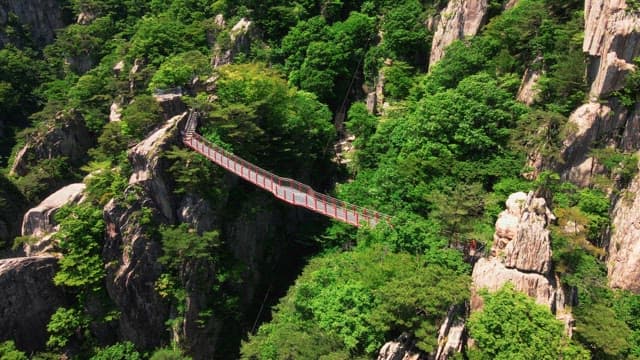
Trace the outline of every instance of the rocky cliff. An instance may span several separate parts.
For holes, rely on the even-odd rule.
[[[629,11],[625,0],[585,0],[585,31],[583,49],[590,57],[588,73],[591,83],[590,95],[593,100],[623,87],[626,74],[630,71],[634,70],[633,59],[640,54],[640,18],[637,13]]]
[[[65,26],[63,12],[63,2],[56,0],[0,0],[0,48],[19,39],[13,39],[12,34],[16,29],[19,33],[21,31],[15,27],[19,27],[27,31],[30,39],[37,47],[42,47],[47,44],[52,42],[55,36],[55,30],[59,29]],[[7,27],[12,27],[14,31],[7,31]]]
[[[133,342],[139,347],[149,349],[160,346],[168,341],[169,336],[165,323],[169,318],[170,306],[158,293],[155,288],[155,283],[163,270],[157,260],[161,253],[161,244],[152,234],[148,224],[144,224],[140,221],[145,211],[159,224],[172,224],[175,220],[172,197],[165,181],[164,167],[162,154],[172,146],[179,143],[179,127],[184,125],[186,118],[184,113],[171,119],[131,150],[128,156],[134,170],[124,195],[130,201],[113,199],[104,207],[104,216],[107,228],[103,257],[108,264],[106,282],[108,294],[121,312],[119,320],[119,331],[121,337]]]
[[[44,350],[47,338],[46,325],[57,308],[68,305],[67,295],[59,288],[55,286],[52,279],[57,269],[57,259],[53,257],[25,257],[0,260],[0,342],[7,340],[14,340],[19,348],[28,351]]]
[[[431,67],[443,57],[447,46],[456,40],[476,35],[486,22],[487,18],[488,0],[453,0],[448,3],[446,8],[442,10],[437,20],[436,30],[434,34],[429,62],[429,67]]]
[[[240,52],[248,50],[250,45],[250,32],[252,28],[252,22],[243,17],[233,26],[229,32],[229,37],[228,41],[217,41],[213,51],[214,55],[212,60],[212,64],[214,68],[230,63],[236,55]],[[216,18],[216,24],[223,28],[225,25],[225,20],[220,16]]]
[[[37,206],[31,209],[24,215],[22,225],[22,236],[31,236],[37,238],[36,242],[25,244],[24,251],[27,256],[32,256],[40,254],[49,253],[51,249],[51,237],[58,229],[55,219],[56,212],[62,207],[66,205],[80,202],[84,196],[85,184],[81,183],[74,183],[60,189],[46,198]]]
[[[94,145],[94,140],[86,126],[80,114],[73,112],[69,113],[62,113],[57,114],[55,119],[28,136],[26,140],[26,144],[18,151],[16,155],[10,171],[12,175],[24,176],[29,172],[30,168],[37,164],[40,160],[53,158],[66,157],[72,165],[81,165],[87,158],[87,150]]]
[[[630,290],[636,293],[640,293],[640,217],[637,215],[640,214],[640,176],[636,176],[629,187],[618,200],[612,213],[613,223],[613,228],[608,250],[609,254],[607,265],[608,269],[609,285],[614,288],[618,288]]]

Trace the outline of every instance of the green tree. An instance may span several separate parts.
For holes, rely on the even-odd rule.
[[[101,245],[105,227],[101,208],[92,207],[91,203],[73,206],[63,207],[56,214],[56,220],[60,227],[59,231],[55,234],[55,238],[58,242],[58,246],[63,256],[59,261],[60,269],[53,278],[56,284],[92,291],[99,289],[104,278],[104,266],[101,256]]]
[[[398,335],[404,331],[415,333],[419,338],[421,347],[427,351],[433,350],[434,343],[430,338],[436,336],[438,322],[445,315],[450,305],[464,300],[468,295],[468,276],[454,274],[436,265],[427,265],[410,255],[391,253],[381,246],[360,247],[352,252],[327,254],[311,261],[286,297],[282,299],[274,314],[274,320],[260,329],[242,348],[243,358],[251,359],[261,357],[279,359],[306,353],[315,358],[323,356],[336,356],[341,351],[350,353],[349,358],[373,354],[383,343],[385,339]],[[303,344],[315,344],[313,348],[298,351],[293,345],[299,340]],[[292,333],[300,329],[293,339],[288,339],[283,335]],[[429,287],[431,291],[419,291],[425,286]]]
[[[148,360],[190,360],[191,358],[186,356],[182,354],[180,350],[176,349],[162,348],[155,351]]]
[[[72,308],[58,308],[52,316],[50,321],[47,325],[47,330],[50,336],[47,342],[47,346],[54,350],[61,350],[73,340],[81,340],[88,335],[89,320],[82,311]]]

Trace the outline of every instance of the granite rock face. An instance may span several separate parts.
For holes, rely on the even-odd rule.
[[[451,0],[445,9],[441,11],[433,38],[431,53],[429,61],[429,67],[431,67],[445,55],[446,47],[456,40],[476,35],[486,22],[487,18],[488,0]]]
[[[229,35],[229,45],[224,47],[217,43],[214,48],[214,56],[211,64],[216,68],[226,64],[229,64],[238,53],[247,50],[250,45],[250,33],[254,23],[242,17],[231,29]],[[224,25],[224,19],[220,20],[220,24]]]
[[[13,175],[23,176],[27,174],[32,166],[34,166],[40,160],[64,157],[73,165],[81,165],[87,158],[87,150],[93,146],[95,141],[89,132],[80,114],[73,112],[69,114],[59,113],[53,121],[49,123],[47,127],[28,137],[26,143],[18,152],[12,165],[10,172]]]
[[[48,337],[46,326],[55,310],[60,307],[68,306],[67,297],[63,290],[54,285],[53,278],[58,266],[56,257],[25,257],[0,260],[0,342],[7,340],[14,340],[19,348],[25,351],[40,351],[45,349],[45,344]]]
[[[84,195],[84,191],[86,187],[84,183],[76,183],[63,187],[46,198],[37,206],[29,210],[24,216],[22,224],[22,236],[32,236],[39,240],[32,244],[25,244],[24,249],[26,255],[31,256],[46,253],[50,250],[52,244],[51,237],[53,233],[57,232],[58,228],[54,218],[57,211],[65,205],[79,203]]]
[[[556,218],[547,207],[544,198],[536,198],[532,192],[528,194],[520,192],[510,195],[506,203],[506,209],[500,214],[496,224],[493,245],[489,257],[479,259],[473,268],[472,277],[472,288],[471,311],[476,311],[482,308],[482,299],[477,292],[482,289],[495,292],[507,283],[512,283],[515,289],[524,293],[535,299],[537,303],[548,306],[553,313],[563,312],[566,299],[562,289],[558,287],[557,281],[551,273],[551,246],[548,225]]]
[[[502,258],[506,267],[526,272],[535,272],[541,274],[547,274],[551,267],[551,246],[549,232],[545,227],[556,218],[547,207],[544,199],[533,197],[533,193],[527,194],[521,192],[510,195],[506,203],[508,207],[499,216],[496,222],[493,246],[491,252],[492,256]]]
[[[590,57],[590,63],[588,72],[591,83],[590,97],[595,100],[610,92],[618,90],[624,86],[625,77],[628,72],[634,70],[633,59],[640,54],[640,17],[637,13],[629,11],[625,0],[586,0],[584,13],[585,19],[585,31],[583,49]]]
[[[613,225],[612,234],[608,250],[609,255],[607,263],[608,271],[609,285],[614,288],[626,289],[640,294],[640,176],[637,175],[629,187],[618,200],[612,213]]]
[[[427,359],[426,355],[418,350],[415,346],[415,340],[410,336],[403,333],[396,340],[385,343],[380,350],[378,355],[377,360],[425,360]]]
[[[160,296],[155,288],[155,284],[163,269],[158,259],[161,254],[161,245],[157,239],[152,236],[148,228],[140,219],[144,211],[157,224],[173,224],[175,220],[173,197],[166,179],[163,153],[180,142],[180,130],[186,120],[186,113],[172,118],[129,151],[129,159],[133,169],[133,173],[129,181],[129,186],[125,191],[125,198],[136,199],[132,201],[121,201],[113,199],[104,207],[104,216],[107,229],[102,258],[108,263],[106,281],[108,294],[121,312],[118,328],[121,338],[131,341],[141,348],[150,349],[160,346],[168,341],[169,336],[165,323],[169,317],[171,309],[167,301]]]
[[[605,146],[615,148],[625,152],[633,152],[640,148],[640,104],[636,104],[634,108],[629,109],[615,100],[611,100],[607,103],[591,102],[583,105],[573,112],[569,118],[570,132],[563,142],[563,148],[561,152],[563,163],[557,168],[563,179],[581,186],[587,186],[591,184],[593,176],[603,173],[604,168],[589,155],[591,148]]]
[[[0,48],[2,48],[7,44],[15,41],[12,36],[4,31],[5,26],[11,26],[15,28],[16,25],[28,28],[30,36],[30,40],[38,47],[42,47],[54,41],[55,35],[55,30],[63,28],[66,24],[64,23],[63,2],[55,0],[0,0],[0,30]]]

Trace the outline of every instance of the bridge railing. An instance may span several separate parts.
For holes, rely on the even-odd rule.
[[[191,118],[193,113],[189,117],[184,139],[185,143],[197,151],[223,167],[257,186],[267,190],[282,199],[295,205],[301,206],[339,220],[358,226],[365,224],[373,227],[380,221],[385,221],[390,224],[390,216],[354,205],[315,191],[309,186],[292,179],[280,177],[241,158],[213,143],[195,132],[195,118]],[[279,195],[278,187],[291,188],[307,195],[305,203],[297,203],[294,196],[292,201],[287,200],[285,192],[284,197]],[[313,203],[309,203],[308,196],[314,199]],[[242,168],[247,169],[246,175]],[[334,211],[328,211],[330,207]],[[256,173],[253,177],[251,172]]]

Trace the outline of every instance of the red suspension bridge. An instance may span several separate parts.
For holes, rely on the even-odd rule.
[[[335,198],[316,192],[309,186],[288,178],[282,178],[251,163],[225,150],[209,141],[195,132],[197,125],[197,114],[192,111],[189,116],[183,136],[184,144],[206,157],[213,162],[230,172],[253,184],[258,187],[273,193],[275,197],[293,205],[303,207],[337,220],[353,225],[375,227],[381,220],[390,223],[390,217],[384,214],[344,202]]]

